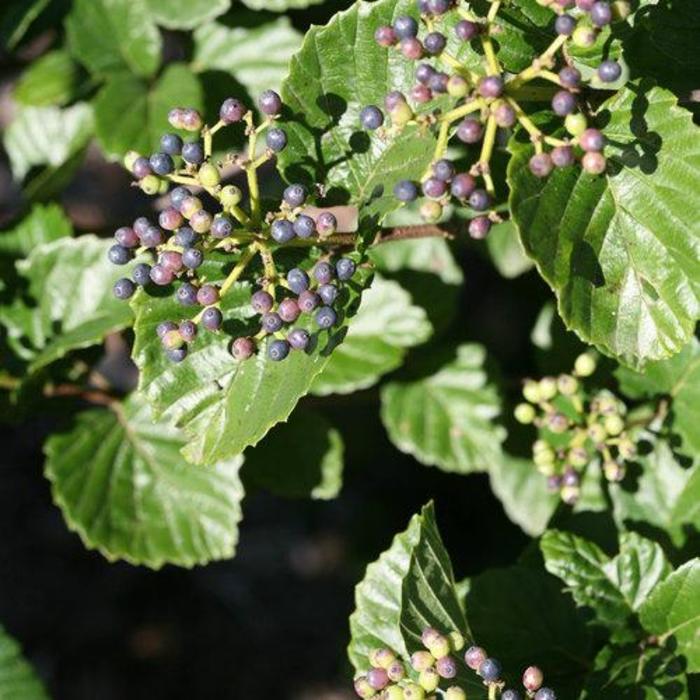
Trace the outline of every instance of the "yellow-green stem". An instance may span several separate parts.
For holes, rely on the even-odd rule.
[[[497,124],[494,115],[490,115],[487,121],[479,162],[481,171],[487,190],[490,194],[494,194],[494,184],[490,174],[490,161],[495,143],[495,139],[497,131]]]
[[[475,85],[481,77],[479,75],[465,66],[457,59],[446,51],[444,51],[439,55],[439,60],[443,62],[455,70],[464,77],[469,79]]]
[[[250,223],[250,219],[246,213],[240,207],[236,205],[233,205],[226,208],[241,224],[245,226]]]
[[[259,223],[260,219],[260,199],[259,186],[256,167],[246,167],[246,173],[250,199],[251,217],[254,223]],[[257,132],[253,126],[253,116],[251,112],[248,112],[245,117],[249,132],[248,145],[248,157],[254,159],[257,145]]]
[[[270,250],[266,245],[261,243],[259,247],[264,268],[265,276],[267,283],[267,290],[274,299],[275,297],[275,282],[277,277],[277,273],[272,254]]]
[[[487,61],[488,71],[489,75],[500,75],[501,72],[499,63],[490,36],[481,34],[480,37],[485,56]]]
[[[477,99],[447,112],[440,117],[440,121],[443,122],[452,123],[460,119],[470,113],[482,109],[485,105],[485,101],[481,99]]]
[[[561,80],[557,74],[549,70],[544,69],[539,72],[539,77],[554,83],[561,86]]]
[[[199,182],[196,178],[177,175],[172,174],[166,177],[172,182],[180,184],[186,184],[196,186],[201,186]]]
[[[494,0],[491,4],[487,17],[489,23],[493,22],[497,14],[501,4],[501,0]]]
[[[542,133],[524,112],[518,103],[510,97],[506,98],[508,102],[513,108],[516,113],[519,122],[531,137],[531,139],[534,144],[536,153],[542,153],[543,149],[542,142]]]
[[[479,18],[476,15],[461,7],[458,8],[458,12],[462,18],[474,22],[478,22]]]

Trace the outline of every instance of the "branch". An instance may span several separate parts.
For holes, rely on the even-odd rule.
[[[374,246],[399,240],[405,240],[436,237],[447,239],[455,238],[453,234],[438,226],[430,224],[424,225],[395,227],[391,232],[385,234],[381,232],[377,234],[372,244]]]

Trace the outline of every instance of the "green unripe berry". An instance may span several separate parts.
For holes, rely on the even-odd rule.
[[[441,635],[431,641],[427,646],[432,656],[438,659],[448,655],[450,651],[450,645],[449,640],[445,637]]]
[[[582,48],[589,48],[595,43],[596,37],[596,32],[591,27],[583,25],[578,25],[574,31],[571,38],[574,44],[575,45]]]
[[[539,387],[538,383],[532,380],[527,380],[523,387],[523,395],[525,399],[529,402],[533,404],[537,404],[541,401],[541,396]]]
[[[242,201],[242,193],[240,189],[233,185],[227,185],[220,191],[220,199],[222,206],[226,208],[236,206]]]
[[[404,700],[405,696],[404,692],[402,688],[396,685],[385,688],[381,697],[384,700]]]
[[[588,435],[591,440],[596,444],[601,444],[606,440],[607,436],[607,432],[602,424],[594,423],[588,427]]]
[[[412,109],[406,102],[400,101],[395,106],[389,113],[393,124],[400,126],[403,126],[412,120],[414,116]]]
[[[534,453],[533,458],[534,463],[539,467],[546,467],[550,466],[554,464],[556,460],[556,455],[554,451],[550,448],[546,448],[538,451]]]
[[[164,195],[168,193],[170,189],[170,185],[169,181],[165,179],[161,179],[158,191],[159,196],[160,195]]]
[[[164,334],[162,339],[162,343],[164,347],[170,350],[181,348],[185,343],[178,329],[168,331]]]
[[[368,657],[371,665],[376,668],[381,668],[388,669],[396,659],[395,653],[389,649],[385,648],[380,648],[371,651]]]
[[[537,454],[539,452],[550,450],[550,445],[546,441],[542,439],[537,439],[533,445],[533,454]]]
[[[574,505],[578,500],[580,496],[580,488],[577,486],[572,486],[566,485],[562,487],[560,494],[562,499],[566,504],[570,505]]]
[[[596,366],[596,359],[591,353],[583,353],[576,358],[574,366],[574,372],[577,377],[586,377],[590,376],[595,372]],[[567,128],[573,135],[580,135],[585,128],[585,117],[583,117],[584,122],[584,126],[580,133],[575,133]]]
[[[425,693],[424,689],[420,686],[414,683],[409,683],[403,688],[404,694],[404,700],[425,700]]]
[[[195,213],[203,208],[203,204],[199,198],[194,196],[190,196],[185,198],[182,202],[180,206],[180,210],[182,214],[185,218],[190,219]]]
[[[161,182],[160,178],[154,175],[148,175],[139,181],[139,186],[142,191],[146,194],[151,196],[159,193]]]
[[[619,441],[618,450],[620,455],[623,459],[627,460],[631,459],[635,457],[637,452],[636,446],[633,441],[628,438],[624,437]]]
[[[465,79],[458,75],[454,75],[449,78],[447,85],[447,91],[450,96],[457,98],[465,97],[469,91],[469,85]]]
[[[557,394],[557,381],[551,377],[545,377],[540,380],[538,385],[541,398],[544,401],[548,401],[554,398]]]
[[[625,467],[614,461],[610,460],[603,463],[603,471],[607,481],[616,482],[622,481],[625,475]]]
[[[578,381],[570,375],[564,375],[559,376],[557,380],[557,386],[560,393],[566,396],[571,396],[575,394],[579,387]]]
[[[588,453],[586,449],[582,447],[575,447],[570,450],[567,457],[568,461],[572,466],[577,467],[582,467],[589,463],[589,457]]]
[[[461,688],[457,686],[453,686],[448,688],[444,695],[445,700],[467,700],[467,695],[465,691]]]
[[[624,429],[624,422],[622,418],[618,415],[607,415],[604,420],[604,425],[607,432],[610,436],[616,436],[620,434]]]
[[[133,150],[129,150],[125,155],[123,159],[123,164],[127,171],[131,172],[133,168],[134,162],[140,157],[139,153]]]
[[[619,411],[619,403],[614,397],[603,393],[596,397],[593,403],[596,411],[605,416],[611,416],[618,415]]]
[[[552,432],[556,434],[562,434],[569,428],[569,420],[562,413],[553,413],[547,416],[546,423],[547,428]]]
[[[427,200],[421,205],[420,210],[421,217],[426,221],[433,223],[438,221],[441,217],[444,210],[439,202],[432,200]]]
[[[416,651],[411,657],[411,666],[417,673],[433,666],[435,662],[435,659],[431,653],[427,651]]]
[[[354,686],[356,694],[361,698],[367,700],[374,697],[375,691],[373,687],[369,683],[365,675],[360,677],[356,678],[354,682]]]
[[[426,691],[430,693],[437,689],[440,681],[440,677],[436,670],[432,668],[430,668],[420,672],[418,681],[420,686]]]
[[[457,631],[452,631],[448,636],[450,643],[451,649],[456,652],[459,652],[465,645],[465,640],[462,634]]]
[[[392,682],[397,682],[401,680],[405,677],[406,673],[405,667],[401,661],[397,659],[387,668],[387,674],[389,678]]]
[[[531,424],[535,418],[536,414],[535,408],[529,403],[522,403],[517,405],[514,412],[515,417],[518,422],[522,424]]]
[[[565,127],[568,133],[574,136],[579,136],[587,129],[587,118],[581,113],[574,113],[566,116],[565,119]],[[588,376],[590,375],[579,374],[577,371],[577,376]]]
[[[221,176],[217,167],[210,163],[205,163],[200,168],[198,172],[198,178],[201,185],[206,188],[212,188],[218,186],[221,180]]]

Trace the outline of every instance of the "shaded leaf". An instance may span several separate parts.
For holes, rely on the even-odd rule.
[[[513,279],[530,270],[534,266],[532,261],[525,253],[518,237],[517,229],[511,220],[492,226],[486,241],[489,256],[499,273],[507,279]]]
[[[216,17],[230,9],[231,0],[188,0],[185,4],[179,0],[145,0],[146,5],[154,20],[159,24],[170,29],[194,29],[203,23]]]
[[[48,243],[61,238],[73,236],[73,228],[71,222],[64,213],[62,208],[56,204],[47,205],[35,205],[26,217],[12,229],[0,234],[0,255],[15,259],[29,256],[35,248],[44,243]]]
[[[12,0],[6,4],[0,19],[0,44],[9,51],[14,50],[22,39],[32,24],[49,4],[51,0]]]
[[[313,5],[317,5],[326,1],[324,0],[241,0],[242,3],[253,10],[263,10],[279,12],[283,12],[290,9],[302,9]]]
[[[22,75],[15,89],[14,96],[22,104],[34,106],[41,106],[54,105],[61,106],[71,101],[75,95],[79,82],[79,69],[66,50],[54,50],[37,59]]]
[[[0,626],[0,697],[15,700],[46,700],[48,696],[42,684],[29,664],[22,655],[19,644]]]

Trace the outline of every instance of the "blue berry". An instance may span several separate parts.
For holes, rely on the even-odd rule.
[[[399,39],[403,39],[416,37],[418,32],[418,24],[414,18],[404,15],[396,18],[393,25],[394,32]]]
[[[501,667],[499,662],[492,658],[488,658],[479,666],[478,673],[486,682],[493,682],[499,680],[501,673]]]
[[[560,116],[565,116],[574,112],[576,108],[576,100],[573,94],[566,90],[559,90],[552,99],[552,108],[555,113]]]
[[[601,63],[598,68],[598,75],[601,81],[605,83],[610,83],[614,82],[620,78],[622,71],[620,64],[612,60],[606,60]]]
[[[302,205],[306,199],[307,193],[303,185],[299,184],[292,184],[285,189],[283,195],[283,200],[292,207],[298,207]]]
[[[279,314],[275,312],[268,312],[263,315],[261,321],[262,328],[268,333],[274,333],[280,330],[283,325],[283,321]]]
[[[205,309],[202,315],[201,322],[204,328],[213,331],[220,329],[223,322],[223,317],[221,311],[215,307],[210,307]]]
[[[132,254],[129,249],[119,244],[115,244],[108,249],[108,258],[111,263],[115,265],[125,265],[131,260]]]
[[[270,229],[271,237],[278,243],[283,244],[288,242],[295,237],[295,233],[293,225],[291,221],[284,219],[273,221]]]
[[[418,189],[415,183],[409,180],[399,180],[394,187],[393,191],[395,196],[399,201],[406,202],[414,201],[418,196]]]
[[[197,334],[197,327],[195,323],[191,320],[187,320],[180,323],[178,330],[182,338],[186,342],[192,342],[196,338]]]
[[[431,79],[436,73],[435,69],[431,65],[426,63],[421,63],[423,64],[419,64],[416,70],[416,80],[420,83],[424,85],[428,85]]]
[[[321,284],[328,284],[333,279],[335,271],[330,263],[322,261],[315,265],[313,272],[315,279]]]
[[[363,128],[367,130],[376,130],[384,123],[384,116],[380,109],[372,104],[363,108],[360,113],[360,122]]]
[[[294,231],[298,237],[304,239],[312,237],[316,232],[316,223],[312,217],[302,214],[297,217],[293,224]]]
[[[349,258],[340,258],[336,264],[336,271],[338,279],[342,281],[346,281],[351,279],[355,273],[356,267],[354,261]]]
[[[156,331],[157,336],[161,339],[170,331],[176,330],[179,327],[173,322],[169,321],[165,321],[158,324]]]
[[[316,324],[322,329],[330,329],[337,321],[337,314],[330,306],[322,306],[317,312],[315,316]]]
[[[429,79],[428,87],[435,93],[443,94],[447,92],[449,77],[446,73],[442,72],[437,72]]]
[[[500,700],[522,700],[520,693],[515,690],[511,689],[506,689],[502,694]]]
[[[274,299],[269,293],[263,290],[259,290],[251,296],[251,305],[254,311],[259,314],[263,314],[269,312],[274,304]]]
[[[287,341],[292,348],[298,350],[305,350],[310,341],[310,334],[305,329],[297,328],[291,331],[287,336]]]
[[[172,362],[179,363],[183,361],[186,358],[188,351],[187,345],[184,345],[178,348],[168,349],[165,350],[166,355]]]
[[[271,128],[267,131],[266,138],[266,144],[272,151],[277,152],[283,151],[287,144],[287,135],[282,129],[276,128]]]
[[[592,23],[598,27],[602,27],[608,24],[612,21],[612,12],[610,4],[606,2],[600,1],[594,3],[591,9],[590,14]]]
[[[139,286],[146,286],[150,281],[150,276],[151,266],[145,263],[138,263],[134,268],[132,272],[132,278],[135,283]]]
[[[192,306],[197,304],[197,289],[193,284],[186,282],[180,286],[176,292],[176,298],[179,303],[185,306]]]
[[[171,156],[166,153],[156,153],[150,156],[149,161],[150,166],[154,173],[164,176],[170,173],[174,170],[174,164]]]
[[[328,283],[330,284],[323,284],[319,286],[317,292],[324,304],[331,306],[335,301],[338,295],[338,289],[335,285]]]
[[[444,49],[446,45],[446,38],[441,32],[431,32],[424,37],[423,44],[425,49],[428,54],[435,56],[441,53]]]
[[[275,361],[282,361],[288,356],[290,347],[286,340],[273,340],[268,346],[267,354],[270,360]]]
[[[221,239],[226,238],[232,234],[233,230],[233,222],[231,218],[224,214],[218,214],[214,219],[211,225],[210,232],[213,237]]]
[[[455,174],[455,168],[452,162],[447,159],[440,159],[433,164],[433,173],[436,178],[445,182],[451,181]]]
[[[262,112],[267,115],[276,115],[281,111],[282,105],[282,100],[278,93],[272,90],[266,90],[260,95],[258,103]]]
[[[471,208],[477,211],[484,211],[488,209],[490,205],[490,197],[486,191],[482,189],[475,189],[469,197],[469,204]]]
[[[323,236],[332,235],[337,229],[338,222],[334,214],[328,211],[323,211],[317,216],[316,227],[319,235]]]
[[[178,209],[185,198],[192,196],[190,190],[183,186],[178,186],[173,189],[170,193],[170,199],[172,206]]]
[[[186,162],[194,165],[198,165],[204,162],[204,150],[200,141],[196,141],[194,142],[189,142],[184,144],[182,150],[182,157]]]
[[[286,277],[290,290],[298,295],[309,288],[309,278],[305,271],[298,268],[293,268],[288,272]]]
[[[534,696],[535,700],[556,700],[556,696],[555,692],[551,689],[547,687],[542,687],[536,692]]]
[[[192,228],[188,226],[179,228],[172,241],[177,245],[187,249],[193,247],[198,242],[199,238],[198,234],[194,232]]]
[[[576,20],[568,14],[558,16],[555,22],[555,31],[560,35],[570,36],[573,32],[576,26]]]
[[[451,184],[451,194],[455,197],[461,200],[466,200],[476,188],[476,182],[474,177],[467,173],[461,173],[455,176]]]
[[[183,141],[179,135],[171,133],[165,133],[160,140],[160,148],[162,152],[171,156],[180,155],[183,145]]]
[[[220,108],[220,119],[226,124],[230,124],[240,122],[247,111],[244,104],[239,100],[235,98],[227,98],[222,104]]]
[[[114,283],[113,292],[114,296],[118,299],[123,300],[129,299],[136,291],[136,286],[133,281],[127,278],[121,278]]]
[[[307,290],[300,294],[297,301],[300,310],[305,313],[309,313],[315,309],[320,303],[320,298],[314,291]]]

